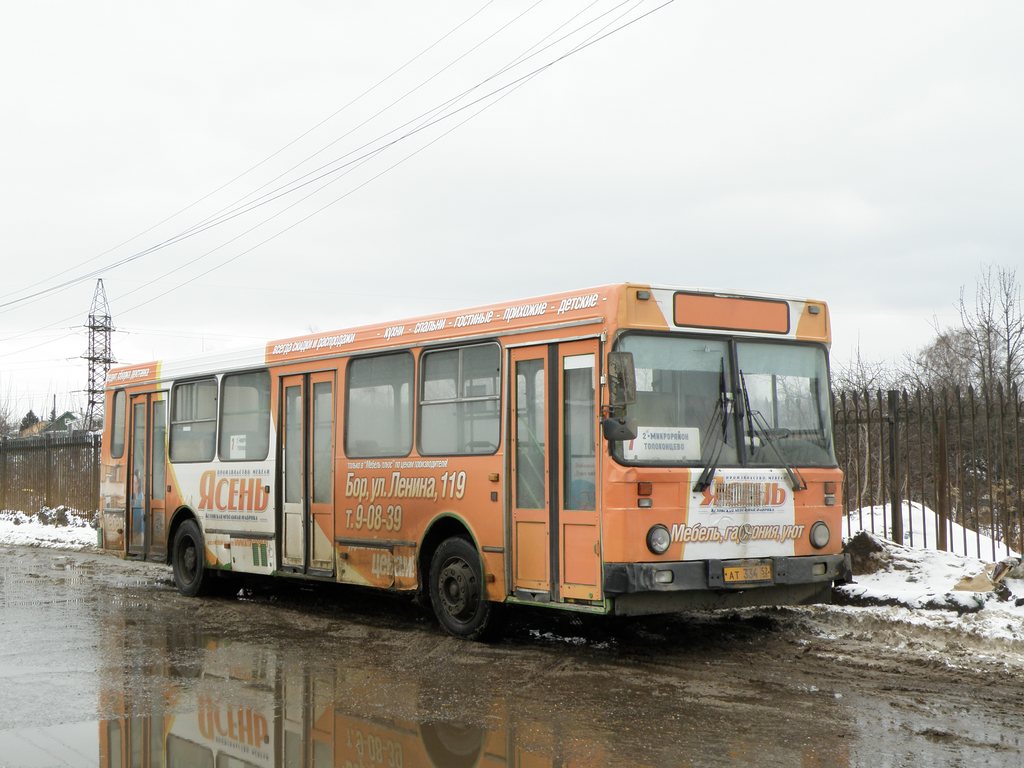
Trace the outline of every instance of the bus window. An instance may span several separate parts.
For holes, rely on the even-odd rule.
[[[399,353],[352,360],[348,365],[345,452],[349,458],[366,458],[407,455],[412,447],[412,411],[413,361],[410,353]]]
[[[120,390],[114,393],[113,408],[113,416],[111,424],[111,433],[110,437],[111,453],[111,458],[119,458],[124,455],[125,443],[126,394],[124,390]]]
[[[121,768],[123,763],[122,754],[121,729],[120,722],[116,721],[108,721],[107,726],[108,760],[102,768]]]
[[[214,756],[212,750],[205,746],[169,733],[167,737],[167,768],[214,768]]]
[[[314,382],[312,399],[313,415],[312,454],[312,475],[313,503],[327,503],[331,502],[333,464],[332,457],[332,434],[334,421],[333,408],[333,383],[330,381]]]
[[[527,509],[543,509],[545,505],[545,445],[546,441],[545,426],[545,392],[544,363],[542,359],[526,359],[516,363],[516,502],[517,507]]]
[[[489,454],[496,452],[499,440],[500,352],[496,343],[425,353],[422,358],[422,392],[419,442],[421,453],[427,455]]]
[[[267,370],[237,374],[225,375],[222,382],[223,389],[221,426],[219,444],[219,456],[222,461],[265,460],[269,451],[270,399],[270,379]]]
[[[172,462],[185,462],[208,461],[213,459],[215,451],[217,384],[214,378],[176,384],[172,394],[172,409],[170,443],[170,458]]]
[[[565,508],[576,510],[595,510],[595,438],[594,429],[595,417],[594,356],[589,354],[566,357],[564,365],[564,402],[565,478]]]

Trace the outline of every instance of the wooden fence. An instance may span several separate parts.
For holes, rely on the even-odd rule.
[[[973,390],[859,391],[837,393],[835,400],[835,427],[837,455],[844,472],[844,495],[849,529],[864,528],[897,541],[995,560],[1011,551],[1024,552],[1024,496],[1022,492],[1022,442],[1024,406],[1018,388],[1008,393],[997,390],[986,396]]]
[[[0,509],[12,509],[34,514],[44,507],[69,507],[89,515],[93,514],[98,507],[100,467],[100,435],[85,432],[47,434],[25,438],[0,438]]]

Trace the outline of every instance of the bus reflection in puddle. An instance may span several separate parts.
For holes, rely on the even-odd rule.
[[[122,682],[111,676],[101,695],[101,710],[121,714],[99,722],[100,765],[106,768],[250,768],[324,766],[403,768],[410,766],[477,766],[505,764],[506,734],[458,723],[421,723],[384,717],[359,717],[343,712],[347,689],[361,700],[369,689],[388,690],[393,696],[416,698],[411,685],[382,679],[380,670],[338,670],[290,665],[270,650],[248,644],[209,640],[199,643],[204,658],[198,678],[180,677],[173,660],[184,655],[181,650],[156,648],[146,668],[125,668]],[[166,681],[167,690],[136,693],[141,679]],[[149,708],[146,714],[128,714]]]
[[[305,649],[288,652],[254,644],[204,637],[184,626],[145,636],[147,648],[126,652],[100,694],[100,707],[109,716],[99,722],[99,765],[103,768],[440,768],[642,765],[702,765],[708,753],[735,764],[757,764],[765,734],[736,727],[716,728],[714,736],[705,732],[713,712],[689,701],[672,708],[680,717],[669,730],[676,730],[675,744],[665,742],[666,732],[649,718],[661,717],[655,712],[597,712],[570,692],[552,710],[530,709],[524,713],[521,697],[479,693],[469,705],[478,723],[458,722],[437,713],[452,701],[441,702],[437,682],[412,671],[394,670],[361,660],[313,660]],[[791,765],[806,767],[848,765],[848,754],[833,742],[808,748],[779,737],[774,753]],[[194,663],[198,648],[202,663]]]
[[[282,717],[275,717],[274,703],[268,691],[266,701],[257,706],[219,701],[201,695],[198,710],[170,715],[159,714],[107,720],[100,723],[100,765],[109,768],[147,767],[190,768],[251,768],[317,766],[404,768],[414,766],[442,766],[454,768],[507,764],[509,751],[505,732],[488,732],[479,727],[453,723],[420,723],[359,718],[327,710],[307,708],[300,712],[282,711]],[[550,756],[526,752],[516,765],[552,765]]]

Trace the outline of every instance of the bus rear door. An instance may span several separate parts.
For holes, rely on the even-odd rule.
[[[161,558],[166,551],[165,505],[166,489],[166,403],[164,391],[132,395],[130,409],[131,427],[129,449],[129,471],[127,477],[127,500],[126,525],[128,554],[140,557]]]

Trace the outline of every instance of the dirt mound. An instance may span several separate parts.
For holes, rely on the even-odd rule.
[[[860,531],[845,543],[844,552],[850,555],[852,563],[852,571],[855,576],[875,573],[888,567],[891,562],[891,555],[884,545],[874,536],[866,531]]]

